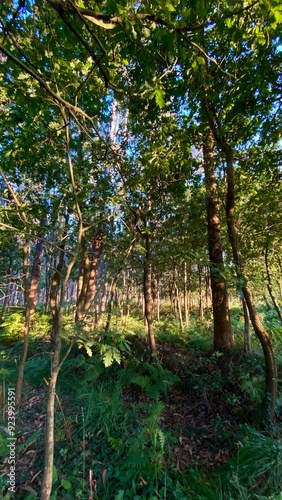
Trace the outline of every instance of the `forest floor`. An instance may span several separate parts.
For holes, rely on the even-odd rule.
[[[178,347],[163,343],[158,346],[158,351],[164,365],[169,365],[170,370],[179,377],[180,383],[176,384],[164,399],[164,407],[158,423],[161,429],[168,431],[173,437],[168,466],[175,468],[180,474],[185,473],[188,467],[197,467],[207,472],[229,462],[242,445],[239,438],[241,434],[240,427],[243,423],[254,424],[256,406],[247,395],[243,395],[241,390],[236,387],[236,382],[230,383],[230,373],[234,364],[238,362],[238,352],[229,357],[228,364],[221,357],[214,362],[206,352],[188,352],[182,347]],[[42,461],[45,414],[44,410],[47,391],[46,384],[36,387],[26,384],[23,392],[29,395],[22,400],[20,412],[19,436],[17,442],[18,456],[16,466],[19,481],[17,498],[26,498],[25,493],[37,495],[39,490],[43,472],[38,463]],[[123,392],[123,402],[129,407],[134,404],[150,404],[150,399],[141,388],[132,387]],[[68,417],[69,395],[64,399],[57,399],[57,410]],[[65,426],[65,439],[71,446],[71,427]],[[3,466],[1,473],[7,472]],[[226,380],[222,387],[221,380]]]
[[[262,430],[263,414],[260,410],[264,377],[264,366],[261,354],[245,355],[240,348],[228,354],[215,353],[192,346],[162,341],[158,344],[158,363],[155,374],[146,361],[138,367],[137,373],[131,357],[100,371],[97,375],[87,377],[89,363],[85,369],[82,354],[73,353],[67,363],[59,384],[56,406],[57,420],[55,452],[56,474],[63,478],[52,498],[91,498],[85,493],[80,493],[78,485],[72,493],[67,490],[74,481],[76,463],[80,462],[79,475],[93,469],[94,478],[92,483],[95,499],[144,498],[150,499],[167,498],[240,499],[257,498],[257,491],[261,491],[260,498],[275,500],[280,496],[263,495],[268,469],[256,476],[254,493],[249,493],[245,487],[231,494],[228,489],[221,495],[212,483],[214,474],[228,466],[231,472],[236,470],[242,449],[248,446],[249,434],[258,433],[263,461],[263,442],[271,432]],[[46,409],[48,370],[44,371],[49,361],[46,357],[40,358],[40,353],[48,350],[50,346],[41,341],[28,366],[23,398],[17,414],[17,492],[15,497],[6,493],[5,499],[13,498],[30,500],[38,498],[43,474],[44,454],[44,430]],[[186,480],[187,473],[200,474],[204,482],[210,481],[206,491],[190,496],[185,488],[178,493],[167,488],[167,492],[154,494],[147,491],[151,476],[151,465],[155,460],[161,468],[173,472],[172,482],[176,484]],[[132,450],[139,438],[135,432],[138,426],[143,441],[139,441],[137,453],[144,455],[144,460],[136,465],[135,476],[140,478],[133,494],[114,473],[106,475],[113,463],[119,476],[127,473],[122,461],[138,460]],[[282,461],[282,413],[280,407],[271,428],[280,447],[277,461]],[[137,351],[136,356],[146,352],[146,340],[138,338],[137,342],[132,341],[132,349]],[[91,395],[92,385],[96,386],[92,403],[86,403],[84,389],[80,391],[80,385],[84,379],[89,388],[87,396]],[[81,424],[80,406],[93,403],[93,407],[85,417],[86,423]],[[0,478],[4,478],[8,471],[7,464],[0,460]],[[276,492],[282,491],[282,476],[275,481]],[[1,451],[4,459],[3,436],[6,427],[0,424],[2,443]],[[116,491],[105,484],[111,480],[117,482]],[[35,363],[42,365],[38,375],[33,373]],[[155,422],[152,416],[154,407],[160,405]],[[149,391],[155,383],[157,394]],[[162,450],[162,435],[165,435],[165,446]],[[90,387],[89,380],[95,380]],[[74,390],[70,389],[75,380]],[[80,392],[84,399],[81,404]],[[156,429],[153,437],[152,428]]]

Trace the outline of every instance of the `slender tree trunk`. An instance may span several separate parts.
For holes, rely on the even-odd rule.
[[[276,311],[279,318],[280,322],[282,322],[282,313],[274,293],[273,291],[273,287],[271,277],[269,265],[268,256],[268,244],[267,244],[265,252],[265,264],[267,279],[267,285],[268,291],[274,307]]]
[[[206,135],[203,147],[206,193],[206,202],[208,229],[208,245],[210,264],[210,271],[213,315],[214,323],[214,349],[230,349],[234,344],[234,338],[232,333],[228,303],[228,299],[226,283],[224,276],[224,267],[221,237],[221,227],[219,211],[218,188],[215,174],[214,155],[214,146],[212,133],[210,130]]]
[[[212,301],[211,298],[211,293],[210,274],[210,268],[209,266],[205,266],[205,305],[207,309],[209,309]],[[228,299],[227,300],[228,302]]]
[[[266,402],[270,397],[270,406],[269,411],[271,420],[274,415],[277,392],[277,367],[272,344],[270,336],[263,326],[261,322],[254,302],[253,295],[245,275],[243,261],[240,249],[238,234],[235,219],[235,187],[234,170],[233,149],[227,145],[223,143],[227,162],[227,185],[226,208],[226,215],[227,219],[228,233],[233,253],[234,262],[237,269],[238,282],[243,283],[242,290],[248,309],[253,328],[261,344],[264,354],[266,370]]]
[[[65,253],[64,248],[64,243],[60,251],[59,261],[51,280],[50,295],[50,309],[52,317],[52,322],[51,339],[54,343],[56,338],[59,325],[59,311],[57,306],[58,300],[58,294],[60,285],[61,277],[62,269],[63,271]]]
[[[108,330],[109,332],[111,320],[112,316],[112,312],[114,307],[114,301],[116,290],[118,276],[116,276],[113,280],[111,284],[110,295],[110,300],[108,306],[108,311],[107,320],[105,328],[106,333]]]
[[[157,283],[157,296],[156,300],[157,314],[157,320],[159,323],[160,319],[160,303],[161,299],[160,292],[160,278],[158,278]]]
[[[24,371],[28,350],[29,331],[30,331],[31,318],[35,311],[37,302],[40,273],[41,261],[43,253],[43,243],[41,239],[39,239],[36,244],[35,253],[31,274],[30,285],[28,283],[28,243],[24,244],[23,251],[24,255],[23,260],[25,291],[25,316],[24,337],[23,350],[20,359],[17,378],[15,400],[16,398],[16,405],[20,405],[24,375]]]
[[[7,284],[5,292],[5,295],[2,308],[1,315],[1,321],[3,321],[7,310],[9,305],[10,300],[11,288],[11,275],[13,262],[11,258],[7,269]]]
[[[272,419],[274,415],[277,393],[277,367],[274,353],[270,335],[264,328],[261,322],[254,303],[252,292],[247,280],[245,272],[242,258],[235,217],[235,187],[234,154],[233,149],[228,143],[222,133],[221,125],[215,111],[206,97],[205,98],[203,105],[211,130],[218,145],[225,155],[226,159],[227,188],[225,209],[227,222],[228,234],[232,250],[234,262],[237,272],[238,282],[243,284],[241,287],[248,309],[253,328],[261,344],[264,353],[266,373],[266,401],[270,398],[269,416]]]
[[[188,281],[187,272],[187,264],[185,261],[184,268],[184,286],[183,290],[184,294],[184,307],[185,323],[187,329],[189,326],[189,297],[190,289]]]
[[[78,322],[82,320],[84,316],[84,307],[85,299],[87,291],[89,277],[90,269],[90,261],[88,253],[86,246],[86,242],[85,237],[83,237],[82,244],[82,260],[80,265],[79,272],[77,292],[77,297],[76,310],[75,321]]]
[[[250,326],[250,319],[248,310],[246,302],[243,296],[242,298],[242,302],[244,318],[244,351],[248,353],[249,352],[251,351],[251,345]]]
[[[267,308],[267,309],[269,312],[272,308],[271,304],[270,304],[266,295],[267,294],[263,294],[263,298],[265,302],[265,304]]]
[[[53,367],[49,383],[48,390],[48,396],[46,417],[45,440],[45,458],[44,473],[41,491],[41,500],[49,500],[52,488],[53,465],[54,455],[54,431],[55,409],[55,403],[56,387],[57,379],[59,371]]]
[[[152,312],[153,318],[156,318],[157,314],[157,303],[158,287],[157,280],[155,276],[153,276],[152,279],[151,287],[152,299]]]
[[[198,273],[199,291],[199,316],[202,321],[204,317],[203,299],[202,280],[202,267],[199,263],[198,266]]]
[[[277,254],[277,260],[280,272],[280,277],[282,274],[282,262],[280,257],[278,253]],[[279,280],[278,278],[277,282],[279,289],[280,301],[282,301],[282,286],[280,278]]]
[[[152,272],[152,244],[150,235],[146,233],[145,236],[145,245],[146,251],[144,263],[143,280],[144,307],[144,312],[147,324],[149,344],[151,353],[151,355],[156,355],[156,348],[155,337],[153,328],[152,309],[152,296],[151,292]]]
[[[64,304],[66,288],[72,268],[77,260],[81,248],[81,244],[83,231],[83,224],[80,206],[78,201],[73,168],[70,150],[70,144],[68,120],[63,109],[61,110],[65,125],[66,143],[66,151],[70,177],[78,221],[78,231],[76,249],[72,258],[68,264],[66,270],[61,286],[59,303],[57,307],[58,311],[58,320],[56,324],[57,329],[54,332],[54,352],[51,367],[51,374],[49,384],[47,403],[46,425],[45,432],[45,454],[44,471],[41,489],[41,500],[49,500],[52,488],[52,477],[54,457],[54,428],[55,406],[55,394],[58,375],[61,367],[71,350],[77,336],[74,336],[63,359],[60,362],[62,335],[62,325],[64,309]]]
[[[176,290],[176,298],[178,313],[179,321],[182,334],[184,331],[184,326],[182,312],[181,304],[181,300],[178,287],[177,285],[175,292]]]
[[[23,265],[24,287],[25,314],[24,336],[23,343],[23,351],[22,351],[18,370],[16,388],[16,393],[15,397],[16,401],[16,405],[20,405],[22,390],[23,383],[25,362],[26,360],[28,349],[28,341],[30,326],[30,309],[28,306],[28,288],[29,290],[28,281],[28,258],[29,246],[27,242],[23,245]]]
[[[100,260],[102,252],[102,234],[100,230],[97,235],[93,239],[91,242],[90,253],[90,265],[88,281],[83,310],[86,315],[89,311],[94,301],[95,296],[97,289],[97,280],[99,268]]]
[[[183,334],[184,330],[183,317],[182,315],[181,302],[178,285],[177,281],[178,275],[177,270],[175,265],[174,268],[174,289],[175,297],[177,312],[178,319],[180,324],[181,331]]]

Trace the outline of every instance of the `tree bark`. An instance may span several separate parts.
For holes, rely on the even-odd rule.
[[[97,280],[100,261],[101,256],[102,252],[102,233],[103,232],[99,231],[96,236],[92,239],[90,249],[90,266],[86,294],[84,302],[83,310],[85,314],[88,313],[94,301],[95,296],[97,288]]]
[[[225,207],[227,223],[228,235],[232,250],[234,263],[236,267],[238,283],[244,296],[249,312],[251,322],[255,332],[261,344],[264,353],[266,373],[266,389],[265,402],[270,399],[269,410],[270,419],[273,419],[275,409],[277,393],[277,367],[270,335],[264,328],[261,322],[254,303],[252,291],[248,283],[242,258],[235,216],[235,186],[234,153],[233,148],[228,142],[223,134],[220,122],[215,110],[208,100],[206,95],[203,104],[203,105],[210,128],[219,147],[225,155],[226,161],[226,170],[227,184],[226,203]]]
[[[7,308],[8,309],[10,301],[11,287],[11,277],[13,261],[11,257],[9,263],[7,270],[7,284],[5,292],[5,295],[2,308],[1,315],[1,321],[3,321],[6,313]]]
[[[111,284],[110,293],[110,298],[108,306],[107,322],[106,323],[105,330],[106,332],[109,331],[110,327],[111,320],[112,316],[112,312],[114,307],[114,299],[116,291],[117,282],[118,278],[118,274],[113,280]]]
[[[181,330],[182,334],[184,331],[183,317],[182,315],[181,302],[178,284],[177,281],[178,275],[176,266],[174,264],[174,291],[176,304],[177,314]]]
[[[90,262],[86,245],[85,235],[82,241],[82,260],[80,265],[79,272],[77,292],[76,313],[75,317],[75,321],[77,322],[82,320],[84,315],[84,304],[87,291],[88,282],[90,270]]]
[[[237,271],[238,283],[242,285],[242,290],[248,309],[253,328],[261,344],[264,353],[266,372],[266,389],[265,404],[270,398],[269,413],[271,419],[274,417],[277,392],[277,367],[272,344],[270,336],[261,323],[254,301],[252,292],[247,280],[240,248],[237,226],[235,220],[235,183],[233,149],[226,144],[223,144],[227,163],[227,167],[226,171],[227,175],[226,214],[227,219],[228,233],[232,249],[234,261]]]
[[[248,310],[246,302],[243,296],[242,298],[242,303],[244,318],[244,350],[247,354],[248,353],[251,351],[251,346],[250,327],[250,319]]]
[[[267,288],[274,307],[276,311],[279,318],[280,322],[282,322],[282,313],[277,300],[273,291],[273,287],[272,282],[269,265],[268,256],[269,249],[268,248],[268,243],[265,250],[265,264],[267,279]]]
[[[34,260],[31,272],[30,286],[28,282],[28,243],[25,244],[23,248],[23,265],[24,271],[25,293],[25,314],[24,337],[23,350],[20,359],[17,378],[15,399],[16,401],[16,405],[20,405],[24,375],[24,369],[28,351],[29,331],[30,331],[31,317],[35,312],[36,308],[40,275],[41,261],[43,253],[43,243],[42,239],[39,239],[36,244]]]
[[[199,316],[202,321],[204,317],[204,315],[203,298],[202,279],[202,265],[198,264],[198,273],[199,291]]]
[[[57,332],[59,327],[59,318],[58,299],[58,295],[61,278],[61,274],[64,264],[64,257],[65,253],[64,248],[64,244],[60,251],[59,261],[51,280],[50,295],[50,309],[52,317],[52,322],[51,339],[54,343],[56,339]]]
[[[208,247],[210,263],[210,271],[214,328],[214,349],[227,350],[234,346],[234,338],[232,333],[228,303],[228,299],[226,283],[224,276],[224,265],[221,238],[221,228],[217,182],[215,173],[214,156],[214,144],[212,132],[209,130],[206,134],[203,146],[206,193],[206,201],[208,232]]]
[[[90,243],[90,251],[87,251],[85,239],[83,242],[83,257],[80,269],[78,283],[78,295],[76,309],[76,322],[84,319],[87,313],[89,313],[90,309],[93,304],[97,290],[97,281],[100,262],[102,251],[102,232],[100,229]]]
[[[146,250],[144,262],[143,279],[144,308],[144,315],[147,323],[148,335],[150,349],[151,355],[155,356],[156,352],[156,348],[155,337],[153,328],[152,309],[152,295],[151,291],[152,273],[152,244],[150,235],[146,233],[145,236],[145,248]]]
[[[41,490],[41,500],[49,500],[52,488],[53,465],[54,459],[54,431],[55,409],[55,403],[56,387],[57,379],[59,371],[53,368],[51,373],[51,377],[49,383],[46,418],[45,439],[45,456],[44,473]]]
[[[190,306],[189,302],[190,288],[187,275],[187,264],[185,261],[184,268],[184,290],[183,288],[184,296],[184,307],[185,323],[187,329],[189,326],[189,306]]]

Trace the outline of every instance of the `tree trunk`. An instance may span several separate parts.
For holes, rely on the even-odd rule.
[[[189,301],[190,289],[188,281],[187,272],[187,264],[185,261],[184,268],[184,290],[183,288],[184,294],[184,307],[185,323],[187,329],[189,326]]]
[[[146,251],[144,263],[143,278],[144,309],[144,315],[147,323],[148,335],[150,349],[151,355],[155,356],[156,352],[156,348],[155,337],[153,328],[152,309],[152,296],[151,292],[152,272],[152,244],[151,240],[150,235],[146,233],[145,236],[145,245]]]
[[[241,255],[237,228],[235,221],[235,187],[234,170],[233,149],[227,145],[223,144],[227,162],[227,167],[226,171],[227,175],[226,214],[227,219],[228,233],[232,249],[234,261],[237,271],[238,283],[243,283],[242,290],[248,309],[253,328],[261,344],[264,354],[266,370],[266,392],[265,403],[270,397],[270,404],[269,413],[271,420],[274,415],[277,392],[277,367],[272,344],[270,336],[261,323],[253,298],[252,292],[249,286],[244,270],[243,260]]]
[[[5,295],[2,308],[1,315],[1,321],[3,321],[6,313],[6,311],[8,308],[10,300],[11,288],[12,283],[11,282],[11,275],[13,262],[11,257],[10,259],[7,271],[7,284],[5,292]]]
[[[51,374],[49,384],[47,403],[46,425],[45,430],[45,454],[44,471],[41,489],[41,500],[49,500],[52,488],[52,478],[54,455],[54,428],[55,406],[55,394],[58,375],[61,367],[70,352],[77,337],[77,333],[73,338],[62,360],[60,362],[62,337],[62,327],[64,308],[64,304],[66,288],[72,269],[77,260],[81,247],[83,228],[83,224],[80,207],[78,201],[74,180],[73,167],[71,159],[68,122],[63,110],[61,109],[65,124],[66,142],[66,149],[70,176],[78,219],[78,229],[76,250],[73,256],[67,266],[65,274],[61,281],[60,300],[57,306],[58,314],[56,325],[56,330],[54,330],[54,350],[53,359],[51,365]]]
[[[277,367],[272,344],[270,336],[263,326],[258,315],[253,298],[252,292],[248,283],[245,272],[240,247],[235,217],[235,187],[234,154],[233,149],[228,143],[222,134],[221,125],[215,111],[209,103],[206,97],[204,103],[204,108],[211,130],[218,145],[225,155],[226,161],[227,190],[226,197],[226,204],[225,208],[226,214],[228,234],[232,250],[234,262],[237,273],[238,283],[245,298],[253,328],[261,344],[264,353],[266,373],[266,394],[265,401],[270,400],[269,415],[272,420],[274,415],[277,395]]]
[[[47,409],[46,416],[45,441],[45,457],[44,472],[41,490],[41,500],[49,500],[52,488],[53,465],[54,453],[54,431],[55,409],[55,402],[56,386],[58,374],[58,369],[54,370],[54,368],[51,373],[51,377],[49,382],[48,391]]]
[[[246,302],[243,296],[242,298],[242,302],[244,318],[244,352],[249,353],[251,350],[251,346],[250,327],[250,319],[248,310]]]
[[[24,244],[23,251],[24,254],[23,259],[24,276],[25,288],[25,314],[24,337],[23,350],[20,359],[16,387],[16,393],[15,397],[16,401],[16,405],[20,405],[23,384],[25,363],[27,358],[29,334],[30,329],[31,317],[35,312],[37,301],[41,262],[43,251],[43,244],[42,239],[39,239],[36,244],[35,253],[31,274],[30,285],[28,283],[28,243]]]
[[[61,249],[58,264],[54,273],[51,280],[50,295],[50,309],[52,317],[52,322],[51,339],[53,343],[55,342],[57,333],[59,326],[59,311],[57,306],[58,300],[58,295],[61,278],[61,274],[64,264],[64,254],[65,256],[64,247],[64,243]]]
[[[268,259],[268,244],[267,244],[265,252],[265,264],[267,279],[267,285],[268,291],[274,307],[276,311],[279,318],[280,322],[282,322],[282,313],[276,298],[273,291],[273,287],[271,277]]]
[[[177,270],[175,265],[174,268],[174,292],[176,304],[177,314],[181,330],[182,334],[184,331],[184,327],[182,314],[181,303],[178,285],[177,282],[178,275]]]
[[[97,235],[96,235],[91,242],[90,251],[90,265],[89,274],[85,299],[83,309],[83,310],[86,315],[89,311],[94,301],[95,296],[97,289],[97,280],[99,268],[100,260],[102,252],[102,233],[100,230]]]
[[[226,281],[224,277],[224,267],[221,237],[221,227],[219,210],[218,189],[215,173],[214,156],[214,146],[212,134],[210,130],[206,135],[203,146],[206,194],[206,202],[208,229],[208,247],[210,263],[210,271],[214,328],[214,349],[229,349],[234,346],[234,338],[232,333],[228,303],[228,298],[226,285]]]
[[[281,302],[282,300],[282,286],[280,278],[279,280],[278,278],[277,282],[279,290],[280,300]],[[282,264],[279,254],[277,254],[277,260],[280,271],[280,277],[282,274]]]
[[[159,323],[160,319],[160,303],[161,299],[160,292],[160,279],[158,276],[157,285],[157,300],[156,298],[157,303],[156,307],[157,307],[157,320]]]
[[[199,263],[198,266],[198,273],[199,291],[199,316],[202,321],[204,318],[203,298],[202,281],[202,267]]]
[[[90,262],[88,252],[86,246],[86,242],[85,237],[83,237],[82,244],[82,260],[80,265],[79,272],[77,292],[76,313],[75,317],[75,321],[77,322],[82,320],[84,316],[84,304],[87,291],[88,282],[90,270]]]
[[[110,298],[108,306],[108,311],[107,320],[105,328],[106,333],[108,330],[109,332],[111,320],[113,308],[114,308],[114,299],[116,291],[118,276],[116,276],[113,280],[111,284],[110,294]]]

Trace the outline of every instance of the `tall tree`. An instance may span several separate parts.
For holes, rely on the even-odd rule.
[[[214,140],[210,128],[204,133],[203,146],[204,167],[205,173],[206,196],[208,227],[208,245],[210,264],[213,315],[214,323],[214,345],[215,349],[228,349],[234,346],[234,339],[232,334],[229,309],[225,275],[224,274],[224,264],[221,237],[220,208],[219,209],[218,188],[215,173],[214,150]]]

